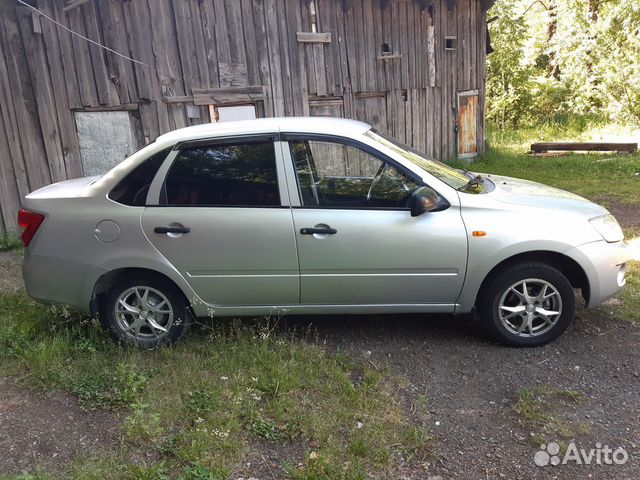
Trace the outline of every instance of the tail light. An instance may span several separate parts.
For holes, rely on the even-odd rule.
[[[39,213],[32,212],[27,210],[21,209],[18,214],[18,225],[24,229],[21,238],[25,247],[28,246],[39,227],[44,220],[45,216]]]

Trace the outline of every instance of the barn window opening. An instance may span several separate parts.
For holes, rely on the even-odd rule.
[[[235,105],[227,106],[209,105],[209,110],[211,122],[212,123],[231,121],[255,119],[256,117],[256,109],[254,104],[247,104],[243,105]]]
[[[318,31],[317,13],[316,4],[314,0],[310,0],[312,1],[309,4],[309,9],[311,28],[311,32],[313,33],[317,33]]]
[[[381,48],[381,55],[390,55],[392,54],[392,50],[390,44],[388,43],[382,43]]]
[[[445,36],[445,50],[452,51],[457,49],[457,37],[455,36]]]
[[[103,174],[138,150],[139,144],[135,122],[132,112],[126,111],[93,111],[89,112],[78,111],[74,113],[83,170],[85,176],[91,176]]]

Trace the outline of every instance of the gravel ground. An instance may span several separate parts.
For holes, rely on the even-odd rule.
[[[88,412],[81,409],[76,399],[70,395],[58,393],[47,396],[36,394],[14,384],[8,379],[0,379],[0,472],[18,473],[38,465],[50,470],[57,470],[80,455],[90,455],[106,449],[118,441],[120,433],[120,419],[111,412]]]
[[[282,327],[305,331],[310,323],[329,349],[351,354],[370,362],[378,368],[387,368],[404,378],[407,386],[401,393],[408,413],[415,422],[426,425],[434,434],[434,456],[426,462],[401,466],[395,478],[490,479],[572,479],[582,478],[628,480],[640,478],[640,329],[631,323],[612,317],[605,306],[593,311],[579,310],[573,326],[557,341],[545,347],[530,349],[514,349],[495,344],[485,339],[476,323],[465,317],[408,315],[300,317],[282,320]],[[45,397],[16,386],[6,379],[0,379],[0,472],[17,472],[37,464],[61,466],[84,452],[103,449],[117,441],[120,420],[111,413],[82,411],[71,396],[58,393]],[[573,438],[577,447],[587,450],[605,445],[624,448],[629,457],[624,465],[581,465],[535,466],[534,456],[540,449],[541,437],[547,442],[558,441],[566,446]],[[570,431],[566,439],[548,429],[548,424],[532,425],[516,408],[519,389],[538,389],[543,387],[580,392],[581,398],[575,400],[559,395],[548,397],[544,410]],[[4,291],[20,289],[19,256],[0,252],[0,288]],[[610,208],[621,217],[621,223],[640,227],[639,212],[625,206]],[[275,469],[266,478],[277,478],[280,474],[273,452],[255,452],[255,456]]]

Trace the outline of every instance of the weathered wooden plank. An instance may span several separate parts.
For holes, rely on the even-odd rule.
[[[89,43],[72,34],[71,39],[78,80],[77,84],[80,94],[80,98],[82,106],[97,106],[101,103],[98,98],[95,80],[91,64],[91,55],[89,49]],[[79,9],[74,9],[67,12],[67,22],[71,29],[82,35],[86,35],[86,30],[82,14]]]
[[[294,104],[296,100],[294,97],[292,79],[291,63],[289,51],[289,43],[296,43],[292,31],[289,39],[285,4],[287,0],[275,0],[276,10],[279,14],[277,15],[278,25],[278,44],[280,48],[281,70],[284,98],[284,107],[285,115],[291,116],[295,113]]]
[[[616,142],[541,142],[531,144],[531,151],[535,153],[542,153],[552,151],[610,151],[629,152],[629,153],[637,151],[638,147],[638,143]]]
[[[426,67],[427,74],[427,85],[430,87],[436,87],[436,64],[435,41],[435,27],[432,25],[427,25],[427,69]]]
[[[247,84],[254,85],[260,83],[259,68],[259,60],[257,56],[257,43],[256,30],[254,26],[254,20],[251,0],[240,0],[241,6],[242,21],[244,37],[245,50],[246,56]]]
[[[298,44],[296,32],[302,28],[302,11],[304,8],[297,2],[287,2],[285,15],[286,13],[288,29],[287,42],[289,53],[293,99],[293,107],[294,115],[301,116],[309,116],[309,107],[307,85],[307,74],[303,46]]]
[[[376,73],[377,67],[376,56],[381,46],[375,44],[375,38],[373,22],[373,0],[362,0],[362,18],[363,36],[359,39],[364,48],[364,55],[358,60],[364,64],[367,82],[367,91],[375,91],[379,90]]]
[[[208,0],[209,2],[213,2],[214,10],[214,17],[213,17],[215,33],[218,61],[224,63],[232,63],[232,59],[230,47],[229,33],[227,27],[225,3],[224,0]]]
[[[66,5],[63,9],[65,12],[80,6],[90,1],[91,0],[67,0]]]
[[[121,104],[109,106],[87,107],[82,107],[78,109],[74,109],[73,111],[88,112],[99,112],[122,111],[134,111],[138,109],[138,103],[128,103],[124,104]]]
[[[48,68],[46,55],[41,35],[34,35],[31,29],[31,19],[29,15],[20,15],[18,19],[24,45],[27,53],[26,58],[30,77],[33,84],[35,106],[39,121],[39,130],[42,134],[46,155],[46,159],[52,182],[64,181],[67,177],[59,131],[52,86]]]
[[[4,53],[9,51],[10,46],[7,42],[4,26],[2,21],[0,21],[0,54],[0,112],[9,149],[10,155],[0,157],[0,162],[8,164],[6,168],[12,171],[15,179],[18,195],[18,199],[29,193],[30,188],[23,155],[16,111],[14,104],[15,93],[12,89]],[[7,21],[13,17],[6,15]]]
[[[416,66],[416,36],[417,34],[415,30],[415,12],[417,9],[417,2],[406,3],[406,18],[405,29],[407,40],[407,59],[408,66],[407,89],[415,89],[417,86],[417,78],[418,74]]]
[[[208,65],[209,86],[216,87],[220,85],[219,78],[219,64],[216,34],[216,17],[214,7],[212,0],[208,0],[200,3],[201,21],[202,36],[205,50],[206,66],[200,66],[205,69]],[[185,85],[185,91],[188,91],[190,85]],[[178,29],[179,25],[175,27]]]
[[[259,95],[263,95],[263,86],[255,85],[250,86],[226,87],[204,89],[194,88],[193,91],[194,94],[238,94]]]
[[[264,5],[262,0],[252,0],[253,20],[253,24],[255,28],[257,41],[256,44],[256,52],[258,59],[258,65],[260,82],[265,88],[264,114],[269,117],[274,115],[273,91],[271,77],[271,69],[268,42],[268,35],[266,30]]]
[[[326,77],[327,89],[327,95],[338,94],[342,93],[340,89],[336,90],[336,60],[335,56],[338,54],[333,44],[326,44],[322,46],[324,55],[325,67],[324,69]],[[333,9],[332,10],[331,0],[317,0],[318,10],[317,15],[319,28],[323,31],[328,32],[335,32]]]
[[[280,47],[280,39],[278,29],[278,16],[279,12],[276,8],[276,0],[264,0],[265,25],[268,41],[268,47],[271,70],[271,83],[274,114],[277,116],[281,116],[285,115],[285,100],[284,93],[283,76]]]
[[[114,0],[96,2],[99,21],[102,27],[102,31],[105,44],[116,51],[125,54],[129,52],[128,38],[126,33],[121,2]],[[108,77],[114,85],[118,96],[118,103],[127,103],[137,98],[137,94],[135,82],[133,64],[127,60],[110,52],[105,52],[107,65]],[[63,54],[63,60],[65,64],[65,72],[71,67],[64,58],[64,49],[63,38],[69,35],[65,32],[59,30],[58,34]],[[76,108],[81,105],[72,105],[70,94],[67,90],[71,108]]]
[[[58,37],[58,28],[52,23],[47,21],[42,24],[43,38],[47,60],[47,66],[51,79],[55,113],[57,117],[65,169],[67,178],[74,178],[82,176],[83,171],[74,116],[69,107],[69,100],[67,96],[67,90],[63,87],[65,79],[61,49]],[[48,16],[53,15],[49,2],[45,0],[38,0],[38,8]]]
[[[23,165],[14,163],[14,169],[19,175],[18,187],[21,195],[25,195],[31,191],[51,183],[51,175],[46,163],[46,154],[36,111],[34,93],[26,60],[26,56],[14,10],[0,16],[1,25],[0,32],[7,70],[2,75],[7,77],[11,89],[2,91],[5,97],[3,104],[12,115],[5,119],[5,125],[13,131],[9,131],[10,146],[19,144],[22,148]],[[9,104],[14,105],[12,110]]]
[[[20,195],[17,187],[16,176],[11,159],[11,150],[9,146],[9,136],[4,124],[4,115],[0,114],[0,233],[18,231],[17,218],[17,212],[20,207]],[[4,104],[0,102],[0,112],[5,108]],[[3,85],[0,79],[0,86],[4,86]]]
[[[76,108],[82,106],[82,102],[80,96],[80,90],[78,84],[78,78],[71,37],[70,33],[60,30],[58,34],[64,68],[65,80],[64,85],[66,90],[69,103],[69,108]],[[67,20],[62,8],[62,5],[58,2],[53,2],[53,18],[60,23],[65,24]]]
[[[89,49],[92,69],[96,83],[97,94],[99,103],[105,105],[111,105],[119,103],[119,97],[114,85],[110,80],[103,49],[96,45],[89,43]],[[87,37],[103,45],[104,41],[101,37],[96,8],[94,2],[90,2],[84,4],[79,8],[86,25]]]
[[[331,43],[332,39],[331,33],[329,32],[322,33],[318,32],[296,32],[296,38],[297,42],[302,43]]]
[[[386,90],[389,88],[386,81],[386,68],[383,63],[379,62],[383,43],[389,43],[384,39],[383,34],[382,7],[379,2],[373,2],[373,17],[374,41],[373,41],[375,50],[374,51],[376,61],[372,63],[375,70],[377,89],[382,90]]]
[[[240,87],[248,84],[248,78],[247,65],[244,63],[219,63],[219,71],[220,85],[224,87]]]
[[[190,13],[189,18],[191,26],[194,43],[192,47],[195,53],[195,64],[191,66],[194,67],[194,75],[197,71],[197,76],[198,80],[193,83],[190,87],[202,87],[206,88],[211,86],[211,78],[209,72],[209,67],[207,64],[207,51],[205,45],[205,39],[204,32],[202,28],[202,16],[201,3],[197,1],[189,1]],[[246,74],[246,65],[244,69]],[[237,63],[232,60],[232,63]]]
[[[336,89],[336,93],[344,93],[351,90],[351,78],[349,70],[347,46],[345,31],[345,21],[344,12],[338,3],[333,3],[332,8],[335,24],[337,41],[332,44],[335,49],[336,60],[337,64],[336,69],[337,75],[336,82],[340,82]],[[345,107],[343,110],[345,116],[349,116]]]
[[[246,69],[246,65],[247,61],[244,40],[241,6],[239,0],[225,0],[226,19],[229,38],[229,45],[231,57],[231,63],[240,64],[244,64]]]
[[[306,81],[307,83],[307,90],[310,95],[318,95],[317,80],[318,73],[316,70],[315,54],[314,53],[313,45],[309,44],[303,44],[301,47],[304,53],[304,57],[305,69],[308,73]],[[311,15],[309,5],[306,5],[300,2],[295,2],[295,6],[301,10],[300,14],[302,23],[302,30],[305,31],[311,32]]]
[[[185,95],[185,90],[181,62],[181,56],[178,41],[177,30],[174,22],[170,0],[148,0],[149,11],[152,28],[152,51],[163,96],[176,95]]]
[[[169,130],[169,118],[166,105],[159,101],[162,96],[162,89],[153,50],[148,47],[153,42],[151,18],[148,2],[138,1],[125,3],[126,20],[130,38],[130,43],[133,57],[143,62],[146,66],[136,64],[135,70],[140,102],[140,116],[145,142],[154,141],[160,134]]]

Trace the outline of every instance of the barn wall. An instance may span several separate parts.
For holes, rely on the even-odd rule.
[[[485,13],[479,0],[460,0],[454,8],[446,7],[452,1],[432,0],[430,8],[421,9],[417,0],[317,0],[317,33],[331,33],[330,43],[300,42],[296,32],[313,32],[307,0],[90,0],[70,9],[64,0],[30,0],[44,13],[77,32],[147,64],[137,64],[106,51],[67,32],[12,0],[0,0],[0,231],[16,231],[16,214],[22,196],[46,184],[83,175],[74,111],[124,110],[137,119],[141,145],[172,129],[210,121],[208,104],[255,103],[263,116],[301,115],[343,116],[363,120],[436,158],[447,159],[456,156],[456,92],[479,89],[479,110],[484,113],[485,53]],[[444,51],[444,36],[457,36],[457,50]],[[480,112],[478,124],[478,150],[483,148],[484,114]],[[433,61],[430,55],[429,26],[433,26]],[[383,42],[390,46],[390,56],[380,55]],[[189,118],[196,111],[200,118]]]

